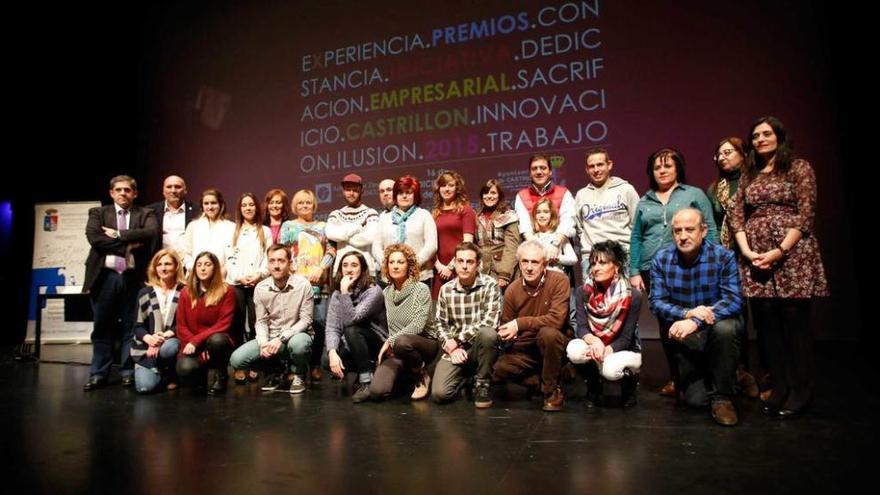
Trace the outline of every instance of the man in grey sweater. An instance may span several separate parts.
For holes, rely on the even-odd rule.
[[[615,241],[621,244],[628,253],[631,233],[639,200],[639,196],[633,186],[626,181],[618,177],[611,176],[613,165],[609,152],[603,148],[594,148],[587,151],[585,158],[585,170],[590,182],[587,186],[578,191],[575,199],[576,207],[576,222],[580,238],[582,271],[585,278],[589,267],[589,256],[594,244],[605,241]]]

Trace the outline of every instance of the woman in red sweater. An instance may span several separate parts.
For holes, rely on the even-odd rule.
[[[189,274],[186,287],[181,293],[177,311],[177,335],[180,340],[181,351],[176,366],[178,375],[182,382],[192,382],[198,377],[198,383],[206,383],[206,369],[215,369],[215,379],[208,393],[213,395],[223,393],[226,389],[228,378],[227,368],[233,345],[229,331],[232,324],[235,307],[234,291],[223,281],[220,262],[212,252],[204,251],[196,257],[193,269]]]

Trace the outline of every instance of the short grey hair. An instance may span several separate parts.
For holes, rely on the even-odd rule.
[[[517,249],[516,254],[517,261],[520,261],[522,257],[522,252],[528,249],[537,249],[541,251],[542,257],[545,261],[548,259],[547,251],[545,246],[539,241],[535,239],[531,239],[533,240],[528,240],[520,244]]]

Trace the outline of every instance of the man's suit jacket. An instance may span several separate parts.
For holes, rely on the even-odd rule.
[[[158,234],[153,244],[151,253],[158,252],[163,246],[163,228],[165,201],[164,200],[147,205],[147,208],[153,210],[158,226]],[[192,203],[188,201],[184,200],[185,226],[188,226],[190,222],[194,219],[196,214]]]
[[[129,228],[121,232],[119,239],[111,238],[105,234],[102,227],[117,229],[117,218],[114,204],[91,208],[86,228],[86,235],[91,248],[86,261],[86,268],[84,286],[84,291],[90,291],[95,283],[108,255],[125,256],[127,247],[131,244],[140,244],[131,251],[135,260],[135,267],[133,275],[136,280],[144,280],[146,276],[146,269],[150,260],[152,246],[159,231],[153,210],[134,205],[129,208]]]

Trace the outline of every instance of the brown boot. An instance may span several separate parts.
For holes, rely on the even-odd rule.
[[[737,383],[745,396],[751,398],[758,398],[760,391],[757,382],[752,374],[751,374],[742,368],[738,368],[736,374]]]
[[[548,412],[557,412],[562,410],[564,403],[564,395],[560,387],[557,387],[549,396],[545,396],[544,403],[542,409]]]

